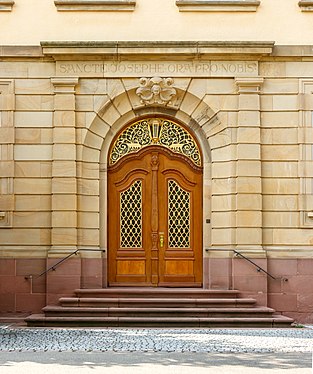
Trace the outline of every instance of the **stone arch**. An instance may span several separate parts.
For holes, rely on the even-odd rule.
[[[107,212],[106,208],[107,192],[107,162],[109,147],[115,136],[126,124],[149,115],[164,116],[168,118],[182,122],[196,137],[202,150],[204,171],[203,176],[204,183],[203,204],[203,225],[207,222],[211,211],[211,186],[212,172],[211,167],[215,149],[219,149],[225,142],[228,135],[222,136],[223,132],[227,130],[227,122],[220,120],[219,113],[214,111],[205,100],[205,95],[201,98],[188,91],[186,86],[186,90],[177,89],[178,93],[176,100],[170,105],[143,105],[135,93],[135,87],[123,91],[113,98],[105,98],[104,103],[94,115],[93,120],[86,127],[86,133],[82,143],[81,158],[81,181],[78,186],[79,199],[83,199],[85,194],[91,192],[98,201],[99,230],[92,235],[96,236],[89,240],[84,232],[84,228],[80,227],[80,246],[95,246],[107,250]],[[210,243],[210,230],[206,229],[203,236],[204,247],[208,247]],[[88,190],[88,183],[91,183],[90,177],[94,179],[93,189]],[[79,207],[83,205],[79,203]]]

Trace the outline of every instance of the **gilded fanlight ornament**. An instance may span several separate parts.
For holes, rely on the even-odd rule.
[[[136,94],[140,97],[141,103],[146,104],[164,104],[162,105],[170,104],[171,99],[176,95],[176,89],[171,87],[174,82],[172,78],[165,78],[157,77],[149,78],[141,77],[140,80],[140,87],[136,90]]]
[[[173,121],[161,118],[150,118],[137,121],[122,131],[114,143],[110,155],[110,165],[113,165],[126,155],[137,152],[143,148],[152,145],[158,145],[169,149],[175,153],[181,154],[189,158],[194,165],[201,166],[201,156],[199,148],[196,142],[190,133],[184,128]]]

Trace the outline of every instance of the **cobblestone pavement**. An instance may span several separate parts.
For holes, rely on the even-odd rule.
[[[78,328],[15,328],[11,326],[0,326],[0,351],[53,351],[66,352],[70,351],[103,352],[107,351],[122,352],[183,352],[242,353],[261,353],[298,352],[313,352],[313,330],[309,328],[277,329],[162,329],[116,328],[100,329],[90,328],[86,329]]]

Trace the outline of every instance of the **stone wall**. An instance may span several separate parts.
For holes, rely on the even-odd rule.
[[[203,222],[204,286],[208,288],[237,288],[245,295],[254,296],[261,305],[268,305],[301,321],[312,321],[310,310],[313,298],[309,285],[313,275],[311,267],[313,233],[312,168],[312,118],[313,62],[301,61],[297,48],[273,47],[271,43],[205,45],[201,59],[193,59],[189,53],[196,45],[162,45],[156,54],[152,45],[136,45],[130,53],[126,44],[119,52],[122,60],[113,63],[103,56],[109,45],[43,43],[42,48],[29,49],[26,57],[24,47],[9,50],[0,63],[0,189],[0,311],[38,311],[47,303],[56,303],[60,296],[71,295],[75,287],[106,287],[107,251],[107,199],[106,176],[108,151],[113,138],[126,124],[149,115],[158,115],[176,119],[186,125],[198,140],[203,153],[204,165]],[[160,98],[149,101],[137,94],[143,78],[150,79],[154,77],[171,78],[169,86],[176,92],[170,100]],[[243,260],[234,256],[233,250],[239,251],[279,279],[273,280]],[[76,250],[80,251],[46,276],[35,279],[37,275]],[[24,277],[34,274],[33,280]]]

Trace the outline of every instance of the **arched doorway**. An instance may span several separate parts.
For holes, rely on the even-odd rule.
[[[109,150],[108,187],[108,286],[156,286],[179,287],[202,287],[202,279],[202,158],[198,144],[192,135],[179,123],[163,118],[146,118],[130,124],[117,135]]]

